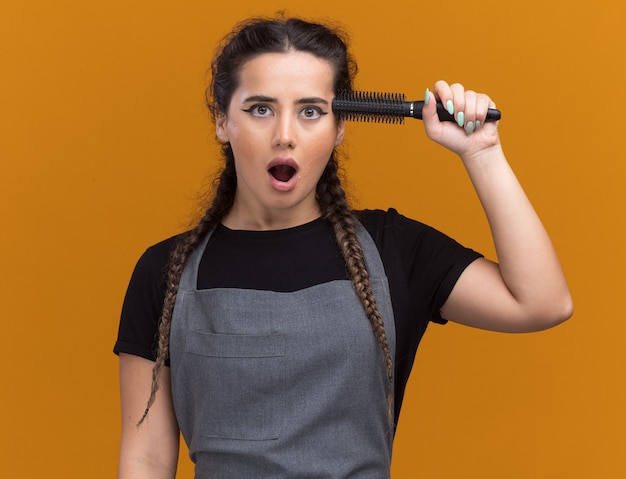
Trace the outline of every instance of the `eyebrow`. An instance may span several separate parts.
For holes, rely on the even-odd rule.
[[[278,103],[277,99],[272,97],[261,95],[254,95],[246,98],[243,103],[255,102],[274,103]],[[306,97],[297,100],[295,104],[322,104],[328,106],[329,102],[323,98],[317,97]]]

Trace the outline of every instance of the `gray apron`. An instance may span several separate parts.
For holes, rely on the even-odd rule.
[[[393,434],[386,410],[388,382],[382,354],[360,302],[349,280],[337,280],[289,293],[228,288],[200,290],[196,287],[200,261],[210,234],[189,258],[181,279],[172,324],[170,346],[173,399],[178,422],[196,468],[196,478],[210,479],[283,478],[383,479],[389,477]],[[363,247],[372,287],[383,318],[392,356],[395,351],[395,329],[387,280],[376,246],[365,229],[358,224],[358,237]]]

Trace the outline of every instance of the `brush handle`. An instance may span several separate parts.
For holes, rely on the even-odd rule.
[[[422,119],[422,110],[424,105],[424,101],[416,101],[412,102],[406,102],[407,113],[403,116],[411,117],[417,119]],[[440,101],[437,101],[437,114],[440,121],[456,121],[453,115],[448,112]],[[501,113],[499,110],[489,108],[485,120],[485,121],[490,122],[501,120]]]

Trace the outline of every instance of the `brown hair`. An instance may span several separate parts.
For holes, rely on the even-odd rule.
[[[338,32],[328,27],[298,19],[253,19],[240,25],[227,37],[217,53],[212,65],[212,81],[207,93],[208,106],[213,116],[218,112],[226,112],[233,92],[237,87],[239,71],[245,62],[261,54],[271,52],[286,52],[290,49],[307,52],[331,62],[335,73],[335,91],[352,89],[352,83],[357,69],[347,50],[347,43]],[[335,152],[333,152],[317,185],[316,194],[323,218],[333,227],[336,242],[345,262],[348,275],[362,304],[383,354],[388,380],[387,409],[390,422],[393,421],[393,364],[382,318],[370,285],[362,248],[356,236],[356,220],[351,211],[339,178]],[[152,387],[146,409],[139,423],[145,419],[155,399],[161,372],[169,355],[169,342],[172,317],[180,279],[188,257],[210,230],[214,228],[230,210],[233,204],[237,185],[235,170],[235,159],[229,143],[221,146],[226,163],[216,184],[215,196],[210,206],[195,227],[181,236],[171,254],[166,279],[166,292],[158,332],[158,351],[152,375]]]

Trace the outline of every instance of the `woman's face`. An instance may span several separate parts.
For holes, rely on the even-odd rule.
[[[334,96],[334,72],[330,63],[309,53],[291,51],[287,53],[267,53],[254,58],[243,65],[239,78],[239,84],[232,97],[227,112],[217,117],[216,125],[218,138],[224,142],[230,142],[234,154],[237,177],[237,190],[232,210],[224,220],[226,226],[236,229],[274,229],[295,226],[316,219],[320,213],[315,196],[316,186],[335,146],[339,145],[343,138],[345,122],[338,122],[331,107]]]

